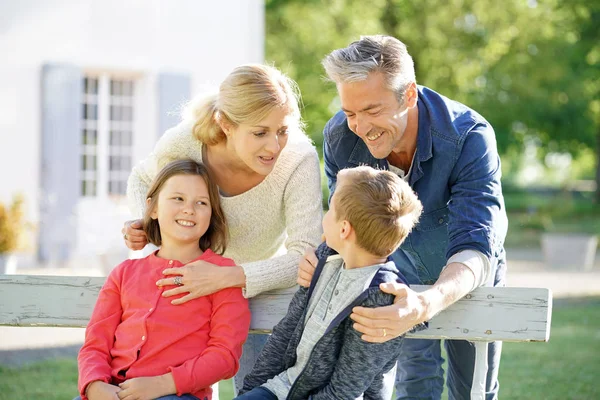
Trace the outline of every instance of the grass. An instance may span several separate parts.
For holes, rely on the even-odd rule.
[[[600,373],[600,298],[588,298],[578,300],[558,301],[554,308],[550,343],[504,343],[500,374],[500,398],[514,400],[524,399],[557,400],[586,400],[600,398],[600,387],[595,382]],[[71,399],[76,396],[77,368],[75,360],[69,359],[63,359],[36,363],[18,368],[11,368],[0,366],[0,400],[10,400],[22,398],[43,398],[48,400]],[[233,398],[231,379],[220,384],[220,400],[229,400]]]

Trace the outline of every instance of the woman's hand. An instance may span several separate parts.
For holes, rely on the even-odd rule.
[[[378,343],[382,343],[397,337],[407,332],[416,325],[425,321],[427,313],[427,307],[425,299],[421,294],[416,292],[405,285],[397,283],[385,283],[380,285],[380,289],[384,292],[395,296],[394,304],[389,306],[373,308],[355,307],[351,315],[352,320],[355,322],[353,326],[357,331],[363,333],[362,339],[368,342]]]
[[[125,222],[122,232],[125,243],[128,248],[132,250],[139,250],[143,249],[148,242],[146,235],[142,228],[143,224],[141,219],[138,219]]]
[[[318,264],[318,260],[315,253],[315,249],[311,247],[308,247],[300,261],[299,265],[297,283],[301,286],[305,287],[309,287],[317,265]]]
[[[209,295],[227,287],[245,287],[245,275],[242,268],[238,266],[228,267],[220,267],[202,260],[198,260],[185,266],[177,268],[168,268],[163,271],[163,275],[172,275],[172,277],[167,277],[157,281],[157,287],[177,285],[175,288],[163,292],[163,297],[169,297],[184,293],[188,294],[171,302],[173,305],[178,305],[199,297]],[[180,281],[179,286],[175,280],[176,276],[180,276]]]

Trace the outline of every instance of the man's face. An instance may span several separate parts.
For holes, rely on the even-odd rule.
[[[376,158],[381,159],[385,158],[394,150],[401,148],[402,142],[407,124],[408,109],[406,100],[401,104],[397,100],[396,94],[386,86],[383,74],[379,73],[371,73],[365,81],[346,83],[339,83],[337,87],[341,102],[342,109],[346,114],[349,128],[366,143],[371,154]],[[408,92],[415,89],[412,85],[403,98],[407,99],[410,97]]]

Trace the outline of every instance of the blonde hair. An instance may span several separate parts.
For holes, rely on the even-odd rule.
[[[338,184],[343,180],[343,185],[338,185],[334,196],[336,216],[337,220],[347,220],[356,232],[357,245],[370,253],[379,257],[384,257],[393,253],[409,234],[421,215],[422,205],[416,195],[407,183],[392,172],[381,170],[377,170],[367,166],[361,166],[342,170],[338,173]]]
[[[345,48],[334,50],[322,60],[322,64],[330,80],[336,83],[348,83],[366,80],[370,73],[383,73],[388,88],[394,92],[399,102],[402,103],[405,91],[409,84],[416,81],[413,59],[408,52],[405,44],[394,37],[382,35],[375,35],[362,37]]]
[[[160,191],[169,178],[178,175],[191,175],[200,176],[205,182],[208,189],[211,208],[211,217],[209,226],[206,232],[199,240],[199,248],[204,251],[210,249],[218,254],[223,254],[227,247],[228,235],[228,229],[225,216],[221,206],[219,194],[217,186],[211,178],[207,168],[201,163],[196,162],[192,160],[177,160],[166,165],[156,176],[147,194],[147,198],[150,199],[149,203],[146,208],[143,218],[143,229],[147,236],[149,242],[159,247],[162,242],[160,227],[158,220],[151,217],[152,213],[156,208]]]
[[[299,107],[300,93],[296,83],[276,68],[270,66],[257,64],[247,64],[235,68],[224,80],[221,84],[218,92],[200,96],[187,105],[183,118],[191,119],[194,123],[192,132],[194,136],[204,144],[213,145],[226,140],[226,136],[221,127],[220,122],[236,127],[243,123],[256,123],[266,118],[273,109],[279,107],[286,107],[295,120],[294,126],[290,126],[289,130],[292,135],[296,131],[302,132],[303,126]]]

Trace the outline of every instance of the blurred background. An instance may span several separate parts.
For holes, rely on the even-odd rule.
[[[130,168],[146,156],[164,131],[178,122],[180,109],[192,96],[220,82],[235,65],[265,61],[285,71],[298,82],[303,98],[303,114],[308,132],[321,153],[323,124],[340,108],[334,85],[326,82],[320,62],[327,53],[367,34],[390,34],[406,43],[416,65],[417,81],[480,112],[494,127],[502,159],[504,195],[510,223],[507,243],[510,285],[552,287],[556,300],[550,344],[505,344],[501,374],[501,398],[578,399],[600,398],[600,390],[591,382],[600,372],[600,258],[596,250],[600,227],[600,0],[368,0],[147,0],[22,0],[18,2],[0,1],[0,195],[0,273],[103,275],[128,255],[119,232],[124,221],[130,218],[124,190]],[[33,381],[44,398],[73,398],[76,392],[76,366],[73,357],[82,339],[82,330],[64,331],[54,342],[55,330],[0,328],[0,399],[20,398]],[[230,398],[226,384],[220,399]],[[49,356],[58,360],[40,361]]]

